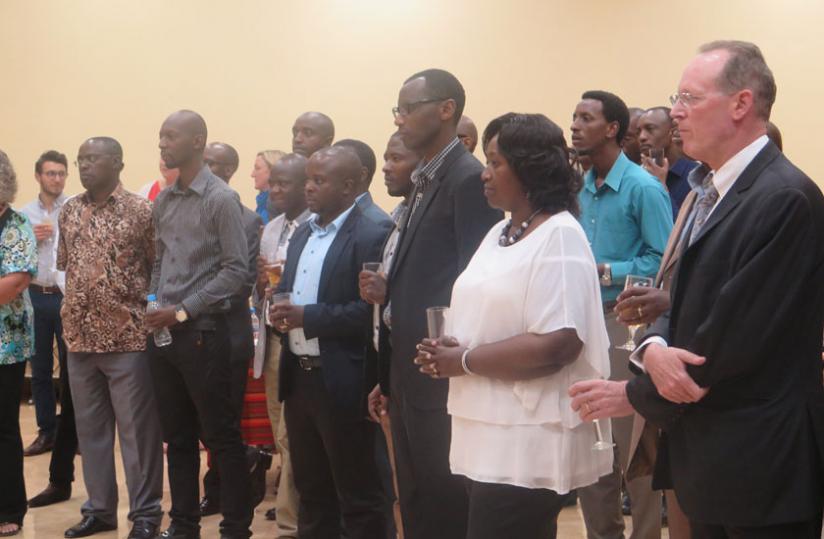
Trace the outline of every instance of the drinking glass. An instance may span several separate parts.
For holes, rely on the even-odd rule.
[[[288,292],[274,293],[268,300],[268,304],[264,314],[265,320],[265,324],[273,327],[274,325],[270,318],[269,310],[269,306],[275,305],[281,303],[290,303],[291,299],[291,294]]]
[[[426,309],[428,336],[428,338],[433,340],[441,338],[445,336],[446,321],[449,311],[449,307],[443,306],[435,306]]]
[[[653,284],[653,279],[648,277],[633,275],[627,275],[624,290],[627,290],[633,287],[651,287]],[[642,324],[634,324],[628,326],[629,336],[628,341],[622,345],[616,346],[616,348],[629,351],[633,351],[637,348],[634,339],[635,334]]]
[[[615,444],[604,440],[602,431],[601,420],[596,418],[593,422],[595,427],[596,437],[596,442],[592,445],[592,450],[596,451],[600,451],[611,450]]]

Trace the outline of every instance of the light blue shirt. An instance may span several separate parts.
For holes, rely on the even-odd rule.
[[[318,216],[313,214],[308,222],[311,229],[311,233],[298,261],[293,287],[291,293],[291,303],[295,305],[311,305],[317,303],[321,276],[325,258],[339,230],[350,214],[355,205],[353,204],[326,226],[322,227],[317,224]],[[302,328],[289,330],[289,343],[291,352],[296,355],[320,356],[319,342],[317,338],[307,340]]]
[[[627,274],[654,277],[657,272],[673,225],[671,203],[668,195],[661,183],[642,168],[629,160],[622,152],[617,158],[600,188],[596,189],[594,167],[585,175],[583,188],[579,194],[581,213],[579,220],[587,236],[597,263],[609,263],[611,268],[613,286],[601,288],[603,302],[615,300],[623,288]]]

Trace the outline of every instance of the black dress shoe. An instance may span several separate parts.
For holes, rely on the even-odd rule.
[[[211,498],[204,496],[201,501],[199,507],[201,516],[208,516],[220,513],[220,506],[219,502],[213,498]]]
[[[24,451],[24,456],[28,457],[42,454],[52,450],[55,439],[55,434],[45,434],[41,432],[29,446]]]
[[[85,516],[78,524],[66,530],[63,537],[70,539],[90,536],[97,533],[105,531],[109,531],[117,529],[116,525],[107,523],[94,516]]]
[[[40,493],[29,500],[27,505],[31,508],[34,508],[46,506],[68,500],[71,496],[71,484],[64,486],[57,485],[53,483],[49,483],[47,487]]]
[[[161,539],[200,539],[200,534],[199,530],[195,531],[187,531],[179,528],[173,523],[158,537]]]
[[[137,521],[133,526],[129,534],[127,539],[153,539],[157,537],[158,533],[158,525],[156,524],[144,521]]]

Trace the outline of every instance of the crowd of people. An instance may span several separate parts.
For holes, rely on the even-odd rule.
[[[63,194],[69,165],[63,153],[45,151],[34,167],[40,195],[18,211],[12,208],[18,180],[6,153],[0,157],[0,537],[19,534],[28,510],[71,498],[75,454],[80,451],[88,498],[65,538],[83,537],[118,528],[114,438],[117,431],[129,495],[130,539],[192,539],[200,537],[200,517],[221,512],[220,537],[250,538],[254,507],[261,502],[272,451],[279,455],[276,504],[265,516],[277,522],[276,537],[311,539],[472,539],[557,537],[557,516],[576,491],[589,538],[620,538],[625,534],[622,504],[631,507],[632,539],[660,538],[664,499],[670,538],[819,538],[824,500],[824,393],[821,362],[824,280],[824,198],[818,187],[782,154],[780,135],[768,119],[777,93],[774,78],[757,46],[735,40],[705,44],[686,67],[669,106],[634,109],[608,90],[585,91],[572,114],[570,147],[560,126],[542,114],[505,113],[491,121],[481,133],[465,114],[465,89],[451,73],[436,68],[415,73],[401,84],[382,169],[387,193],[399,202],[389,214],[374,203],[369,190],[378,165],[374,151],[361,140],[336,138],[333,120],[320,112],[304,112],[293,124],[291,154],[269,149],[257,153],[251,175],[259,192],[255,210],[245,208],[229,183],[240,165],[237,151],[225,142],[209,142],[206,121],[190,109],[171,113],[158,131],[162,178],[133,195],[120,183],[125,153],[116,139],[97,135],[80,144],[75,163],[85,192],[69,199]],[[38,437],[23,451],[18,415],[26,361],[30,361]],[[52,451],[49,484],[27,501],[23,457]],[[161,532],[164,453],[171,498],[170,525]],[[52,380],[55,341],[60,368],[60,415]],[[208,449],[208,470],[200,498],[201,445]],[[448,307],[442,332],[435,325],[436,307]],[[486,166],[472,153],[480,141]]]

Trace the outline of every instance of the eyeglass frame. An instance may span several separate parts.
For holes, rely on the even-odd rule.
[[[669,96],[669,100],[672,106],[676,106],[675,105],[680,102],[685,108],[690,108],[702,100],[706,99],[707,95],[700,96],[694,95],[688,92],[677,92]]]
[[[74,164],[78,169],[82,163],[87,162],[91,165],[95,164],[100,157],[108,156],[112,157],[117,154],[111,153],[96,153],[94,154],[90,154],[83,156],[78,156],[74,162]]]
[[[51,170],[40,173],[40,175],[45,176],[52,178],[58,177],[62,179],[68,177],[68,172],[65,170]]]
[[[452,98],[431,98],[417,101],[401,106],[396,106],[392,108],[392,113],[394,118],[397,118],[401,116],[405,117],[413,113],[420,105],[445,101]]]

